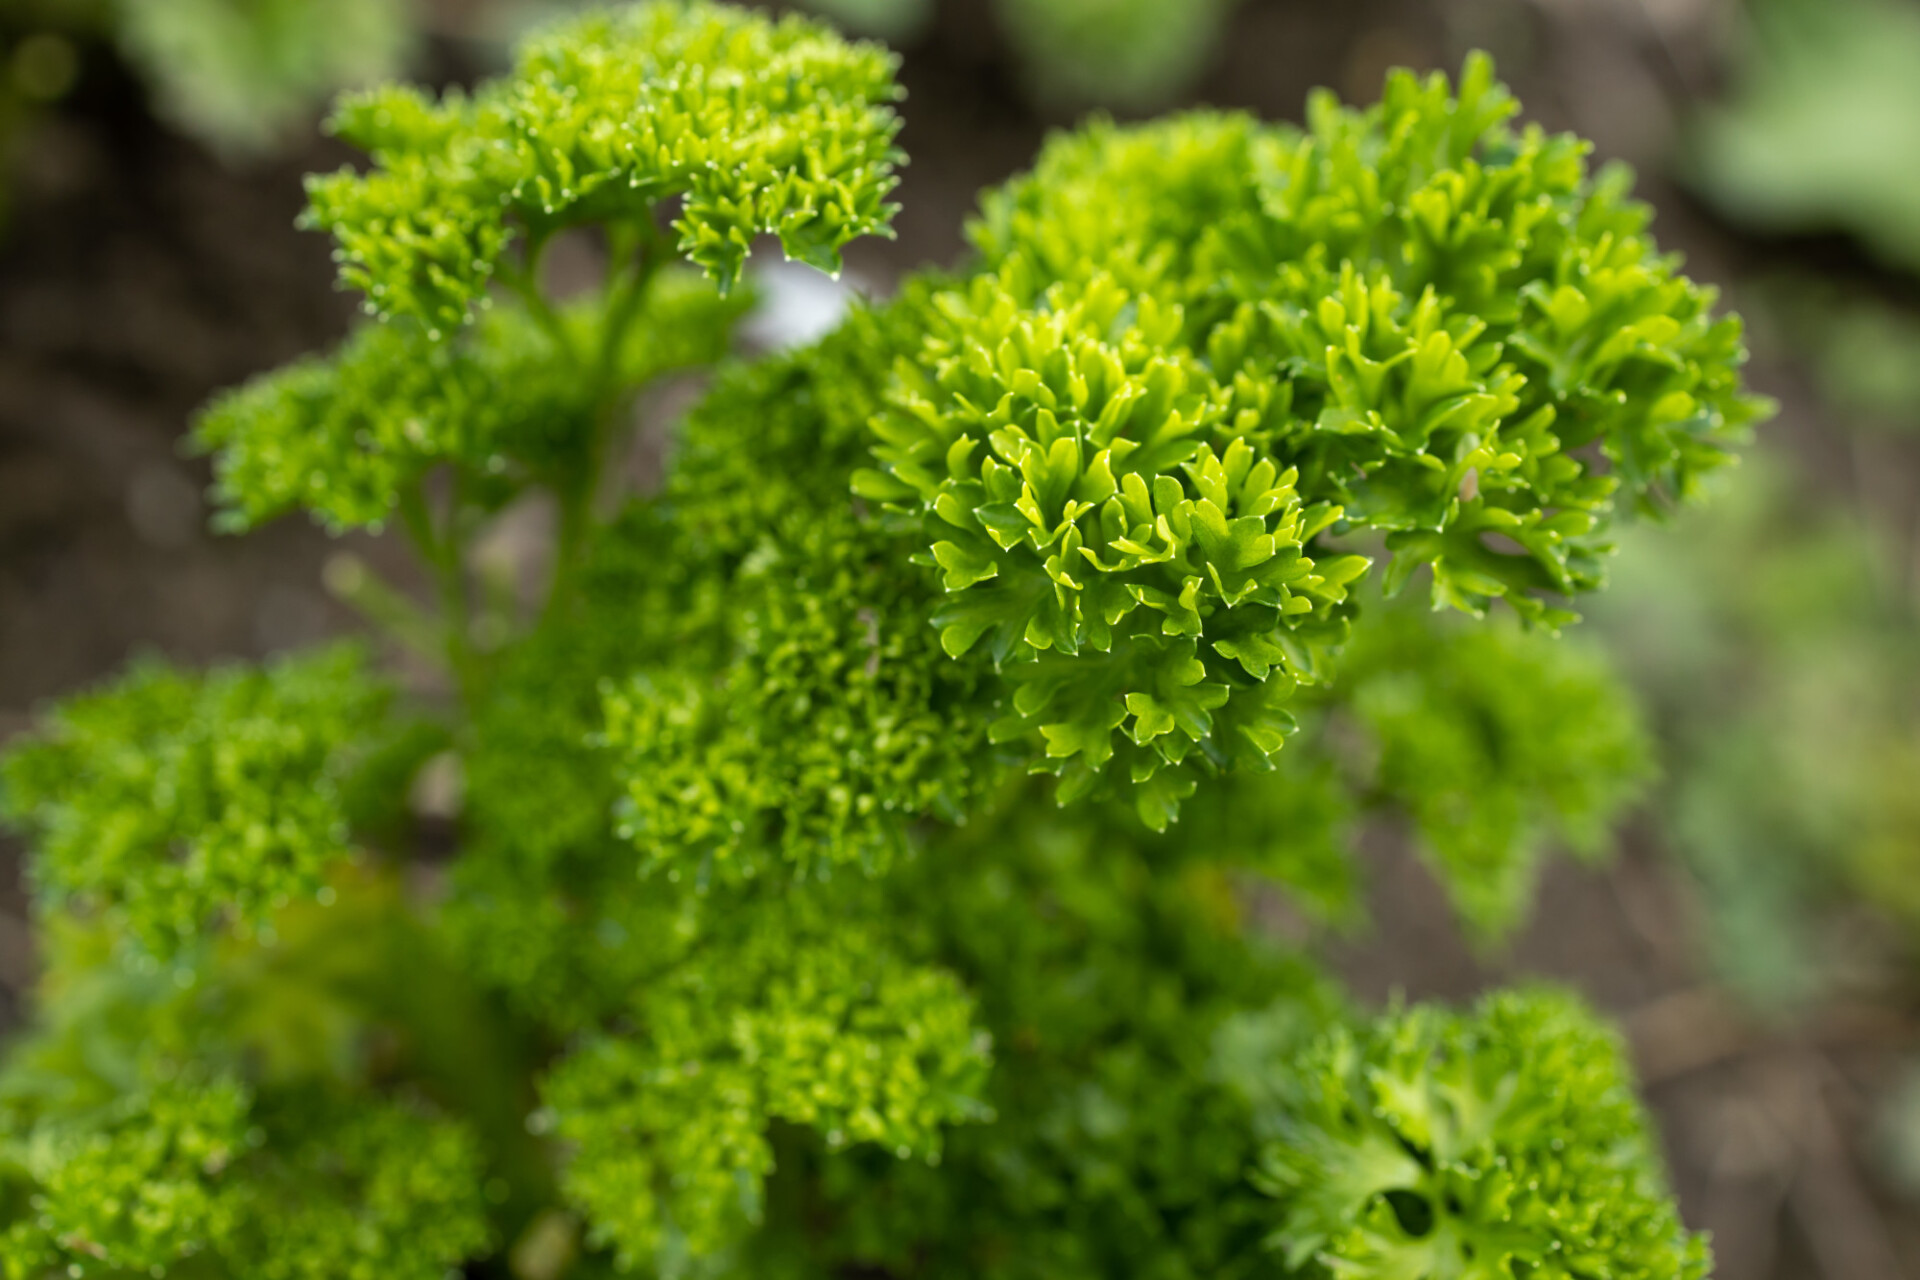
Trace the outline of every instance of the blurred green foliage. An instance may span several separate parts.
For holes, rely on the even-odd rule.
[[[1920,534],[1911,501],[1920,477],[1906,443],[1920,424],[1920,320],[1909,301],[1920,258],[1920,183],[1898,157],[1920,148],[1920,11],[1894,0],[1749,0],[1734,31],[1725,99],[1695,112],[1682,171],[1730,222],[1769,234],[1844,233],[1890,270],[1876,279],[1821,270],[1819,257],[1770,271],[1745,287],[1762,355],[1807,388],[1799,430],[1777,441],[1727,505],[1688,518],[1681,541],[1628,538],[1600,623],[1651,700],[1668,771],[1657,805],[1669,843],[1700,886],[1698,901],[1715,967],[1755,1009],[1778,1019],[1811,1010],[1844,989],[1910,981],[1920,937]],[[1888,1166],[1908,1187],[1920,1187],[1920,1092],[1906,1086],[1886,1102]]]
[[[1891,264],[1920,269],[1920,172],[1891,159],[1920,151],[1920,11],[1900,0],[1748,0],[1734,58],[1732,91],[1725,102],[1700,113],[1689,144],[1689,169],[1706,192],[1733,219],[1778,231],[1841,230],[1855,234]]]
[[[439,1275],[447,1259],[483,1249],[494,1232],[488,1215],[515,1198],[515,1179],[540,1178],[527,1156],[512,1073],[514,1051],[385,878],[350,872],[335,878],[322,902],[279,912],[274,929],[250,939],[214,938],[164,966],[121,945],[113,929],[58,915],[48,917],[41,1028],[0,1068],[0,1198],[9,1216],[0,1261],[8,1277],[211,1273],[307,1280]]]
[[[156,112],[215,150],[233,158],[259,154],[302,136],[326,101],[338,91],[391,76],[401,70],[416,48],[419,16],[414,0],[15,0],[6,24],[20,39],[10,52],[13,89],[22,97],[42,102],[55,100],[72,85],[82,40],[107,39],[148,83]]]
[[[36,839],[35,887],[48,901],[102,913],[158,954],[169,955],[222,923],[254,928],[278,908],[319,891],[330,864],[350,852],[347,806],[353,772],[377,747],[386,729],[386,690],[365,670],[364,655],[351,647],[294,657],[266,670],[231,668],[196,677],[156,664],[142,665],[111,688],[67,700],[41,732],[12,748],[0,768],[0,816]]]
[[[1438,625],[1404,607],[1356,638],[1342,685],[1375,771],[1353,783],[1358,794],[1380,797],[1410,818],[1418,843],[1464,919],[1484,936],[1499,938],[1525,917],[1540,867],[1549,849],[1567,849],[1593,859],[1606,851],[1615,817],[1639,797],[1650,778],[1651,746],[1631,695],[1609,662],[1586,642],[1545,643],[1504,621],[1476,627]]]
[[[1920,622],[1884,542],[1776,458],[1759,463],[1721,505],[1686,519],[1678,540],[1647,530],[1627,538],[1616,571],[1616,589],[1595,613],[1649,699],[1668,765],[1661,804],[1676,851],[1701,882],[1710,947],[1722,972],[1763,1008],[1803,1006],[1827,991],[1836,960],[1827,912],[1863,898],[1920,932],[1920,827],[1910,797],[1920,733]]]
[[[1239,0],[1184,0],[1180,4],[1155,0],[997,0],[999,23],[1025,64],[1026,79],[1034,95],[1046,105],[1070,110],[1096,105],[1141,111],[1172,102],[1198,77]]]
[[[389,77],[402,69],[416,42],[414,0],[107,0],[116,43],[152,85],[158,110],[190,133],[224,152],[250,154],[284,143],[294,129],[309,123],[319,107],[337,91]]]
[[[1887,299],[1868,296],[1860,288],[1803,272],[1780,272],[1750,285],[1751,306],[1768,329],[1769,355],[1797,364],[1808,376],[1836,435],[1843,437],[1920,431],[1920,312]]]
[[[1098,106],[1139,112],[1169,105],[1200,75],[1239,0],[993,0],[989,12],[1017,56],[1021,75],[1031,96],[1047,109],[1066,111]],[[806,0],[807,6],[854,31],[894,41],[912,41],[924,35],[935,10],[934,0]]]

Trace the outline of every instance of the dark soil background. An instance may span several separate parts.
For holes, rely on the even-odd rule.
[[[353,313],[350,299],[334,289],[326,241],[294,229],[302,172],[339,165],[346,154],[322,141],[270,161],[232,168],[152,120],[141,87],[105,48],[86,49],[76,91],[23,132],[11,161],[9,214],[0,235],[0,740],[28,725],[36,703],[104,676],[143,650],[193,664],[301,646],[349,624],[321,586],[321,567],[343,544],[293,520],[240,540],[205,530],[207,467],[178,446],[190,413],[214,391],[339,338]],[[1920,1041],[1911,993],[1872,987],[1798,1025],[1761,1026],[1745,1017],[1705,973],[1686,884],[1664,865],[1657,833],[1641,823],[1609,871],[1559,866],[1547,877],[1533,928],[1502,956],[1475,955],[1453,926],[1433,884],[1388,830],[1366,851],[1375,873],[1372,929],[1338,948],[1338,962],[1365,998],[1460,996],[1507,975],[1541,974],[1575,984],[1625,1022],[1664,1133],[1687,1220],[1713,1231],[1723,1280],[1898,1280],[1920,1278],[1920,1208],[1891,1191],[1877,1171],[1871,1108]],[[1637,164],[1663,245],[1685,251],[1693,274],[1729,284],[1782,259],[1865,278],[1873,268],[1840,240],[1757,241],[1720,222],[1663,176],[1685,103],[1714,91],[1729,5],[1710,0],[1253,0],[1242,7],[1192,100],[1294,119],[1314,84],[1370,101],[1387,66],[1455,67],[1467,47],[1489,47],[1534,119],[1593,137],[1601,154]],[[978,0],[945,0],[928,35],[905,51],[907,172],[897,242],[860,246],[851,267],[874,282],[962,254],[960,228],[978,190],[1025,165],[1048,129],[1072,120],[1034,108],[1015,59]],[[1848,484],[1795,369],[1757,365],[1753,380],[1785,405],[1768,434],[1802,463],[1810,485]],[[16,847],[6,846],[0,898],[0,1026],[17,1023],[34,968]],[[437,78],[465,79],[480,70],[469,47],[441,44],[431,53]],[[399,562],[402,550],[361,539],[356,553]]]

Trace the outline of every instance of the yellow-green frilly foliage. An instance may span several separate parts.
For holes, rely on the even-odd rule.
[[[194,675],[150,667],[57,709],[4,765],[4,813],[32,840],[42,916],[58,945],[35,1028],[0,1074],[0,1201],[10,1275],[435,1276],[468,1263],[525,1280],[602,1276],[1396,1277],[1700,1276],[1705,1252],[1675,1217],[1614,1040],[1566,996],[1499,996],[1476,1010],[1356,1015],[1311,961],[1249,927],[1246,887],[1275,882],[1323,926],[1356,918],[1355,833],[1378,814],[1404,815],[1465,918],[1490,939],[1521,917],[1539,859],[1558,842],[1594,852],[1646,773],[1643,732],[1602,662],[1550,633],[1599,582],[1614,520],[1694,497],[1761,407],[1740,389],[1738,326],[1654,247],[1620,172],[1589,173],[1584,143],[1524,126],[1481,58],[1455,84],[1398,72],[1366,111],[1315,98],[1304,129],[1215,112],[1056,137],[1030,173],[986,195],[963,270],[915,277],[808,349],[729,359],[742,261],[760,235],[827,269],[850,238],[886,229],[898,123],[891,55],[814,26],[701,3],[656,3],[594,15],[534,38],[509,75],[462,95],[387,89],[347,101],[335,119],[373,164],[314,180],[310,213],[374,315],[336,352],[269,375],[213,404],[197,425],[233,529],[300,507],[333,529],[402,523],[433,573],[432,609],[346,568],[335,584],[443,678],[430,693],[391,688],[353,650]],[[718,363],[649,494],[615,484],[643,388]],[[486,551],[495,516],[544,499],[558,515],[547,598],[528,608]],[[547,296],[540,252],[566,234],[605,253],[603,286],[562,304]],[[406,801],[432,791],[455,848],[422,855]],[[1388,601],[1418,575],[1443,615]]]

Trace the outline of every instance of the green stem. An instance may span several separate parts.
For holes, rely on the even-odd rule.
[[[431,662],[445,656],[439,620],[420,608],[416,602],[378,577],[360,558],[344,551],[329,558],[323,569],[323,583],[331,594],[404,649]]]
[[[587,374],[592,420],[582,457],[558,485],[559,525],[549,610],[561,608],[575,588],[581,556],[592,527],[594,503],[625,397],[619,378],[621,351],[657,274],[668,257],[667,246],[651,220],[614,228],[610,233],[610,266],[602,314],[598,348]]]
[[[554,566],[546,608],[549,615],[558,612],[572,595],[576,587],[582,553],[590,526],[590,492],[569,486],[560,490]]]
[[[463,555],[459,537],[463,485],[455,473],[445,536],[437,531],[426,493],[424,476],[402,489],[399,507],[406,527],[419,553],[433,574],[437,590],[445,656],[449,670],[463,690],[472,691],[476,679],[475,656],[471,641],[469,607]]]
[[[521,263],[518,267],[504,261],[496,270],[496,279],[523,303],[528,312],[553,341],[569,361],[580,365],[582,357],[563,318],[546,297],[540,286],[540,265],[551,234],[546,229],[530,229],[526,236]]]
[[[666,256],[659,237],[649,221],[644,227],[619,227],[610,234],[610,267],[599,348],[590,377],[596,403],[604,402],[615,394],[621,349],[651,285]]]
[[[577,365],[580,361],[580,356],[575,346],[573,338],[563,319],[544,296],[530,276],[517,269],[507,268],[499,271],[496,278],[513,294],[522,301],[528,312],[553,341],[567,359]]]

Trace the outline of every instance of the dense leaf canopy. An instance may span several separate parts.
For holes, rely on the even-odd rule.
[[[516,239],[545,236],[568,224],[649,222],[662,199],[683,199],[676,225],[679,249],[727,289],[737,280],[754,237],[775,233],[789,257],[837,271],[840,249],[855,236],[885,232],[894,207],[885,200],[895,183],[894,57],[878,46],[850,44],[797,17],[775,24],[747,12],[715,5],[665,3],[611,11],[567,25],[524,46],[512,73],[470,96],[451,94],[436,102],[402,87],[347,98],[333,117],[333,130],[375,158],[368,174],[348,170],[311,180],[309,222],[337,237],[343,279],[363,291],[376,314],[412,316],[438,338],[471,321]]]
[[[355,764],[377,744],[387,694],[365,669],[363,654],[344,647],[291,659],[266,670],[231,668],[193,677],[156,665],[139,666],[116,686],[67,701],[40,734],[10,752],[0,773],[6,814],[38,839],[35,884],[51,902],[107,911],[147,945],[166,952],[184,945],[224,920],[254,927],[295,896],[310,897],[321,889],[327,867],[350,851],[345,788]]]
[[[1642,1114],[1628,1084],[1620,1044],[1575,1002],[1555,993],[1507,993],[1487,998],[1470,1016],[1423,1008],[1395,1012],[1357,1033],[1338,1028],[1285,1065],[1278,1080],[1252,1082],[1270,1089],[1263,1119],[1274,1131],[1262,1158],[1263,1182],[1285,1209],[1274,1240],[1294,1267],[1310,1264],[1309,1274],[1564,1279],[1602,1274],[1622,1280],[1694,1280],[1709,1271],[1704,1241],[1686,1233],[1654,1172]]]
[[[310,216],[375,314],[336,354],[285,368],[215,402],[198,426],[231,528],[302,508],[336,531],[401,519],[433,573],[437,611],[336,574],[433,676],[399,699],[349,649],[191,677],[150,665],[61,707],[5,764],[5,813],[35,840],[41,915],[62,938],[36,1030],[0,1073],[0,1257],[9,1273],[435,1277],[481,1257],[515,1275],[1187,1277],[1702,1276],[1705,1247],[1677,1224],[1615,1043],[1571,998],[1531,994],[1365,1017],[1249,909],[1279,890],[1321,929],[1357,919],[1356,833],[1378,814],[1404,816],[1465,919],[1489,938],[1516,923],[1549,846],[1594,850],[1646,774],[1643,733],[1603,663],[1550,634],[1599,580],[1615,519],[1695,497],[1762,406],[1739,387],[1739,327],[1654,247],[1621,171],[1588,172],[1585,143],[1510,123],[1515,106],[1478,57],[1458,81],[1396,73],[1366,111],[1315,98],[1304,129],[1215,112],[1068,133],[984,202],[961,270],[914,277],[810,348],[725,360],[754,236],[829,270],[850,237],[885,231],[896,155],[892,56],[802,21],[667,1],[581,18],[532,39],[503,78],[437,100],[397,87],[348,99],[335,124],[373,163],[313,181]],[[717,365],[644,495],[618,484],[642,393],[664,374]],[[495,520],[554,511],[553,561],[536,595],[475,549]],[[571,230],[606,257],[605,283],[563,304],[545,296],[540,250]],[[1388,601],[1423,570],[1441,615]]]

